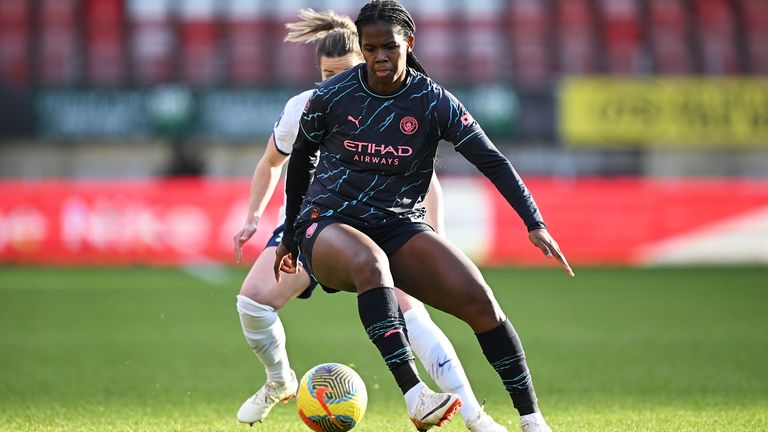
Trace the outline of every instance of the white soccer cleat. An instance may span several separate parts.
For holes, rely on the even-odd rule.
[[[552,429],[549,427],[541,414],[537,412],[532,414],[521,416],[521,428],[522,432],[552,432]]]
[[[465,420],[465,425],[470,432],[508,432],[508,429],[495,421],[491,416],[486,413],[481,409],[478,413],[467,420]]]
[[[462,404],[461,400],[459,396],[451,393],[435,393],[425,385],[419,392],[417,396],[417,401],[413,407],[408,407],[409,417],[419,432],[427,431],[434,426],[442,427],[445,422],[451,419],[454,414],[458,411]]]
[[[237,418],[240,422],[250,424],[263,421],[275,405],[280,402],[286,403],[292,398],[296,396],[298,385],[295,373],[291,369],[291,376],[289,380],[284,382],[278,381],[268,381],[250,398],[243,403],[237,414]]]

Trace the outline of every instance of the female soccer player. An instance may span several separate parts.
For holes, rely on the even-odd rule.
[[[272,271],[275,249],[284,231],[280,224],[253,265],[243,284],[237,299],[237,308],[246,340],[266,369],[268,382],[243,404],[236,416],[243,423],[261,422],[277,402],[288,399],[294,395],[298,384],[289,364],[285,347],[285,333],[277,312],[286,302],[295,297],[308,297],[317,283],[307,271],[289,275],[276,284]],[[398,290],[396,296],[404,315],[409,337],[420,359],[437,384],[447,391],[458,393],[464,401],[461,412],[470,431],[501,432],[507,431],[483,411],[473,394],[467,378],[452,346],[444,334],[431,320],[423,304]],[[238,263],[242,258],[242,247],[255,233],[261,216],[276,186],[282,166],[288,159],[298,131],[301,112],[313,91],[309,90],[296,96],[288,101],[269,141],[264,155],[257,165],[252,180],[248,213],[244,226],[234,237],[234,252]],[[310,10],[302,10],[299,15],[301,21],[287,25],[290,31],[285,41],[292,42],[316,42],[316,56],[324,80],[362,62],[355,26],[350,18],[339,16],[331,12],[320,13]],[[440,187],[435,178],[433,188],[427,196],[430,221],[435,228],[440,228]]]
[[[295,273],[300,250],[313,275],[325,286],[358,293],[358,313],[371,341],[376,345],[404,395],[409,416],[420,431],[449,419],[456,395],[433,393],[420,379],[414,367],[412,353],[398,317],[394,286],[433,306],[466,321],[474,331],[486,357],[500,377],[520,415],[523,432],[551,431],[540,413],[521,342],[476,266],[463,253],[423,223],[418,205],[427,192],[439,140],[444,139],[488,177],[516,211],[528,229],[530,241],[548,257],[554,256],[572,277],[572,271],[554,239],[550,235],[535,202],[509,161],[498,151],[462,104],[451,94],[428,77],[413,53],[415,25],[408,11],[394,0],[374,0],[363,6],[355,22],[365,64],[353,67],[320,84],[305,108],[288,168],[285,232],[274,263],[275,278],[280,280],[280,272]]]

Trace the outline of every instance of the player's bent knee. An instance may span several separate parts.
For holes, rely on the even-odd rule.
[[[373,253],[360,254],[351,259],[349,263],[349,271],[350,277],[356,287],[365,289],[384,285],[391,286],[392,277],[389,270],[389,262],[385,254],[373,252]]]
[[[476,297],[468,299],[462,303],[461,318],[476,332],[482,332],[490,330],[494,328],[504,321],[504,315],[497,303],[491,298]]]
[[[240,295],[248,298],[256,302],[270,306],[279,309],[283,304],[276,301],[277,299],[274,294],[277,286],[276,280],[274,283],[255,278],[246,278],[246,279],[241,286]]]

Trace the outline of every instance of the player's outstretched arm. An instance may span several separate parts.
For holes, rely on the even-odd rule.
[[[557,243],[548,232],[542,216],[530,192],[507,158],[503,156],[483,133],[466,141],[458,150],[466,158],[491,180],[499,191],[519,215],[528,230],[530,241],[543,252],[546,257],[555,257],[563,267],[568,275],[573,277],[574,273],[560,249]]]
[[[278,151],[274,141],[274,136],[270,135],[265,152],[255,168],[250,187],[248,212],[243,226],[233,237],[233,250],[237,264],[242,262],[242,246],[255,234],[260,219],[277,185],[281,172],[282,167],[288,159],[289,156],[283,154]]]

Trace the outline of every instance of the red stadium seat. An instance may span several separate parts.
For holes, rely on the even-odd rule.
[[[461,50],[467,40],[467,28],[462,26],[461,5],[451,3],[451,0],[432,0],[428,2],[415,2],[407,8],[413,16],[417,26],[417,39],[415,53],[431,76],[440,82],[466,84],[467,67],[469,67],[468,55],[456,55],[457,50]],[[356,10],[349,11],[351,16],[355,16]]]
[[[308,88],[311,84],[320,80],[320,75],[315,54],[314,45],[310,44],[290,43],[283,43],[283,39],[287,34],[285,23],[297,20],[295,14],[291,16],[285,16],[272,18],[269,32],[273,37],[271,44],[277,47],[273,54],[274,68],[272,79],[282,83],[296,83]]]
[[[617,74],[629,74],[639,72],[641,67],[641,32],[639,18],[638,3],[633,0],[600,0],[604,22],[602,34],[605,50],[604,54],[607,72]]]
[[[462,24],[462,38],[466,56],[464,60],[464,73],[468,73],[472,81],[481,83],[500,79],[504,70],[503,61],[506,57],[501,54],[507,51],[503,39],[498,36],[502,27],[502,16],[493,9],[493,4],[486,2],[475,2],[471,4],[464,4],[464,10],[458,10]]]
[[[559,56],[559,72],[563,74],[588,74],[597,72],[595,61],[595,28],[594,15],[588,0],[558,0],[555,6],[555,28],[558,35],[557,41]]]
[[[174,48],[177,42],[177,34],[168,0],[143,0],[130,2],[133,7],[129,9],[129,19],[131,23],[131,38],[132,60],[135,80],[144,84],[151,84],[168,81],[175,78],[175,61]]]
[[[193,85],[212,85],[217,83],[221,77],[222,65],[224,57],[223,46],[220,39],[219,16],[216,2],[212,0],[188,0],[182,3],[182,8],[180,12],[179,31],[182,57],[181,64],[181,75],[184,81]]]
[[[549,37],[551,28],[549,17],[549,12],[546,0],[517,0],[509,3],[507,17],[507,31],[510,54],[512,65],[512,80],[526,86],[533,87],[546,85],[550,80],[552,75],[550,50],[551,46]]]
[[[74,84],[79,80],[79,65],[81,61],[81,55],[78,24],[78,10],[79,2],[75,0],[40,0],[39,5],[40,34],[39,39],[39,56],[38,65],[41,83],[49,85]]]
[[[265,16],[254,11],[231,9],[229,16],[225,22],[229,32],[228,37],[230,45],[230,53],[228,73],[229,82],[236,85],[252,85],[267,82],[273,74],[272,54],[272,47],[279,42],[272,35],[269,21]]]
[[[6,83],[16,86],[21,86],[29,82],[30,66],[29,52],[30,32],[30,17],[28,4],[27,0],[0,0],[0,83]]]
[[[699,41],[701,46],[703,59],[703,73],[713,75],[733,74],[741,72],[736,51],[735,24],[731,0],[696,0],[695,5],[695,17],[697,21],[699,30]]]
[[[97,85],[117,85],[121,83],[127,74],[127,66],[125,59],[124,0],[87,0],[85,17],[86,75],[90,83]]]
[[[463,73],[455,54],[459,38],[454,26],[455,18],[444,14],[436,14],[418,23],[418,38],[415,53],[430,74],[439,80],[454,81],[460,79]]]
[[[649,31],[652,37],[654,72],[661,74],[672,74],[677,75],[690,74],[694,72],[690,44],[688,37],[690,26],[688,14],[681,0],[650,0],[650,20]]]
[[[746,27],[749,62],[751,66],[751,72],[755,74],[768,75],[768,3],[764,0],[743,0],[744,17]]]
[[[297,21],[297,6],[288,2],[275,3],[274,9],[269,16],[269,32],[273,38],[269,43],[276,48],[273,52],[274,67],[272,77],[275,82],[287,84],[291,83],[300,85],[307,88],[314,82],[319,81],[320,77],[315,52],[314,44],[292,43],[282,43],[287,34],[286,23]]]

